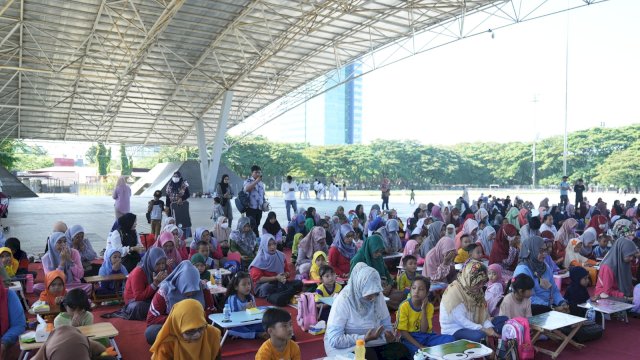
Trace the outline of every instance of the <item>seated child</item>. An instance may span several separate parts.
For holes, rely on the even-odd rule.
[[[594,256],[597,258],[602,258],[607,254],[609,250],[608,246],[611,240],[611,237],[605,234],[601,234],[598,238],[598,245],[594,247],[593,252]]]
[[[235,274],[232,278],[230,283],[227,288],[227,297],[226,304],[230,305],[231,312],[244,311],[249,308],[256,308],[254,297],[251,294],[252,286],[251,279],[248,273],[242,271]],[[252,339],[259,338],[264,339],[268,338],[268,334],[264,330],[262,324],[255,324],[239,327],[235,327],[228,330],[230,335],[245,339]]]
[[[479,245],[474,243],[475,244],[471,244],[466,248],[469,252],[469,258],[472,260],[482,261],[485,257],[482,248],[483,247]]]
[[[62,304],[64,305],[65,310],[56,316],[54,320],[54,327],[57,328],[64,325],[70,325],[74,327],[89,325],[93,324],[94,321],[90,306],[89,298],[82,289],[77,288],[69,291],[65,296]]]
[[[18,262],[18,269],[15,275],[21,275],[31,273],[34,279],[36,278],[36,272],[29,272],[28,268],[29,264],[29,260],[27,255],[21,248],[20,240],[14,237],[7,239],[5,246],[12,250],[13,256]]]
[[[199,254],[203,257],[205,261],[204,263],[207,269],[211,269],[215,268],[215,263],[214,259],[210,257],[210,244],[205,241],[201,240],[196,244],[197,248],[197,254]],[[194,256],[193,253],[192,256]]]
[[[9,277],[14,277],[17,273],[19,265],[19,262],[13,257],[13,253],[11,249],[7,247],[0,247],[0,265],[4,268],[6,272]]]
[[[120,248],[111,248],[106,251],[103,262],[99,270],[99,276],[105,276],[121,274],[128,276],[128,271],[122,264],[122,260],[120,251]],[[98,289],[96,289],[96,293],[100,295],[113,294],[117,292],[121,293],[123,291],[125,282],[123,281],[101,281]]]
[[[66,293],[65,284],[66,277],[62,271],[58,270],[54,270],[46,274],[45,279],[45,290],[40,293],[39,301],[35,302],[32,307],[35,307],[44,303],[50,306],[50,308],[55,308],[60,306]]]
[[[280,359],[301,360],[301,354],[299,346],[291,339],[293,336],[293,327],[290,314],[285,310],[278,308],[269,308],[264,314],[262,320],[262,325],[267,331],[269,339],[264,342],[256,354],[255,360],[265,360]]]
[[[320,313],[319,320],[327,321],[329,314],[330,310],[330,306],[319,302],[319,298],[323,297],[337,296],[337,295],[342,289],[342,285],[337,283],[336,282],[336,275],[334,269],[328,265],[324,265],[320,268],[321,282],[316,289],[315,300],[319,309]]]
[[[410,291],[411,285],[413,281],[416,277],[417,267],[417,261],[416,256],[412,255],[407,255],[402,258],[403,270],[404,271],[398,272],[397,283],[398,290],[404,290],[408,294]]]
[[[509,281],[512,290],[513,291],[505,295],[500,306],[499,315],[509,317],[507,318],[524,317],[526,318],[532,316],[531,305],[531,298],[535,284],[533,279],[526,274],[518,274],[515,278]],[[506,292],[509,288],[509,285],[506,286]]]
[[[411,297],[400,304],[397,315],[397,329],[400,333],[402,342],[412,354],[421,348],[443,344],[455,341],[454,337],[450,335],[441,335],[434,333],[432,323],[434,312],[434,306],[429,301],[428,296],[430,285],[429,279],[421,276],[417,276],[412,283],[410,291]]]
[[[470,257],[470,253],[471,251],[470,246],[476,244],[472,244],[470,236],[465,234],[466,235],[462,235],[461,240],[461,247],[458,249],[457,254],[454,260],[455,264],[462,264],[466,262]]]
[[[204,257],[201,253],[196,253],[196,254],[192,256],[190,260],[193,265],[198,269],[200,276],[201,283],[206,286],[206,284],[211,278],[209,271],[207,270],[206,261]]]
[[[499,312],[499,308],[498,305],[500,301],[504,296],[504,292],[502,280],[502,268],[499,264],[495,263],[488,266],[488,279],[487,288],[485,292],[485,300],[486,300],[489,313],[492,317],[497,316]]]
[[[313,256],[312,263],[309,274],[309,279],[318,281],[321,280],[319,271],[321,266],[327,265],[327,255],[322,251],[316,251]]]
[[[581,308],[577,305],[584,303],[591,298],[587,289],[590,283],[590,275],[586,268],[575,266],[570,268],[569,272],[571,281],[565,292],[564,297],[569,305],[570,313],[575,316],[584,317],[587,309]],[[601,321],[599,312],[596,312],[597,322]]]

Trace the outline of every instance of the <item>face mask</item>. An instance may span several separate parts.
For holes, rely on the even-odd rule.
[[[600,229],[605,229],[606,227],[606,225],[604,224],[602,224],[600,225],[599,226]]]
[[[453,219],[456,220],[460,217],[458,216],[453,216]]]
[[[224,229],[228,228],[229,224],[227,223],[223,223],[219,226],[222,226],[220,227]]]
[[[174,183],[178,183],[180,179],[179,177],[172,177],[172,180]]]

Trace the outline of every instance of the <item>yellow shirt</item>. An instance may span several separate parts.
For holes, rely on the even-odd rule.
[[[333,292],[329,293],[325,288],[324,284],[320,284],[316,289],[315,300],[317,303],[321,297],[329,297],[339,293],[342,289],[342,285],[337,283],[335,283]]]
[[[399,274],[397,278],[397,286],[398,290],[401,290],[410,289],[412,284],[412,280],[409,279],[406,272],[404,271],[400,273]],[[414,274],[414,278],[415,276],[417,274]]]
[[[454,261],[456,264],[460,264],[465,262],[469,259],[470,255],[468,251],[462,248],[461,247],[458,251],[457,255],[454,260]]]
[[[299,348],[298,344],[291,340],[290,340],[285,348],[284,352],[279,352],[272,344],[271,339],[265,341],[259,349],[255,356],[255,360],[300,360],[301,358],[300,348]]]
[[[412,332],[420,332],[420,326],[422,319],[423,311],[419,308],[414,310],[410,299],[409,299],[402,302],[399,307],[398,310],[397,330]],[[432,323],[434,312],[434,308],[433,304],[429,303],[427,305],[427,310],[428,332],[431,333],[433,328]]]

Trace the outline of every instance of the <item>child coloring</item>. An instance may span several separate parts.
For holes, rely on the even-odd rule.
[[[512,290],[513,291],[505,295],[500,306],[499,315],[508,317],[509,318],[522,317],[527,318],[532,316],[531,305],[531,298],[535,284],[533,279],[526,274],[519,274],[514,279],[510,280],[505,292],[509,290],[509,284]]]
[[[315,301],[318,303],[321,297],[325,297],[336,296],[342,289],[342,285],[337,283],[336,282],[336,275],[334,270],[331,266],[323,265],[320,269],[321,283],[316,289]],[[330,307],[324,305],[323,303],[317,304],[320,312],[319,319],[322,320],[327,321],[330,311]]]
[[[287,311],[277,308],[269,308],[264,314],[262,321],[262,325],[267,331],[269,339],[264,342],[256,354],[255,359],[260,360],[282,359],[301,360],[301,354],[299,346],[292,340],[293,334],[293,328],[291,316]]]
[[[226,304],[230,306],[231,312],[244,311],[250,308],[255,308],[255,300],[251,293],[252,286],[251,279],[248,273],[244,272],[238,272],[233,277],[227,289],[227,299]],[[228,330],[230,335],[245,339],[253,339],[257,338],[266,339],[268,336],[261,324],[256,324],[239,327],[235,327]]]
[[[81,289],[77,288],[71,290],[66,294],[62,303],[65,309],[65,310],[56,316],[54,320],[54,327],[57,328],[64,325],[70,325],[74,327],[84,326],[93,324],[93,316],[91,312],[90,304],[87,294]]]

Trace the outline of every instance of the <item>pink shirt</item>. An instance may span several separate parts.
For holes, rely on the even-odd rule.
[[[79,251],[75,249],[71,249],[71,259],[73,263],[70,269],[73,275],[73,279],[67,279],[67,283],[80,283],[80,282],[84,275],[84,269],[81,261],[81,257]],[[42,257],[43,270],[45,275],[50,272],[56,270],[53,265],[49,256],[49,252]]]
[[[605,292],[608,296],[622,298],[626,295],[619,291],[615,276],[611,268],[606,264],[601,265],[598,273],[598,277],[595,290],[595,295],[599,295]]]

